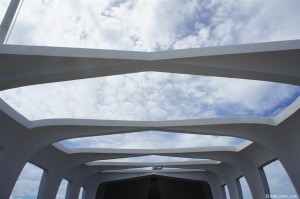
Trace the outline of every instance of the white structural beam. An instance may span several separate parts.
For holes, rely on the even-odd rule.
[[[276,42],[254,44],[249,44],[230,46],[215,47],[157,52],[136,52],[105,50],[44,47],[4,45],[0,45],[0,60],[1,64],[0,85],[0,90],[30,85],[87,78],[150,71],[187,74],[227,77],[269,81],[300,85],[299,55],[300,51],[300,40]]]

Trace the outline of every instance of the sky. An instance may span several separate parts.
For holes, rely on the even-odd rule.
[[[142,156],[138,157],[124,158],[112,159],[104,160],[92,161],[95,162],[142,162],[140,161],[145,162],[169,162],[186,161],[194,161],[203,160],[205,159],[191,158],[184,158],[172,157],[166,156],[154,155],[150,155],[148,156]]]
[[[261,42],[281,40],[299,39],[299,33],[299,4],[299,0],[245,0],[241,1],[231,0],[224,1],[218,0],[158,0],[151,1],[143,0],[87,0],[83,1],[77,0],[25,0],[8,43],[19,44],[84,47],[110,49],[149,51],[222,45]]]
[[[300,0],[243,0],[238,1],[232,0],[225,1],[217,0],[103,0],[99,1],[93,0],[24,0],[17,19],[6,44],[74,47],[121,50],[146,51],[155,51],[214,46],[300,39]],[[299,87],[290,85],[258,81],[152,72],[139,73],[31,86],[12,89],[0,92],[0,97],[10,105],[30,120],[53,118],[81,118],[127,120],[149,120],[153,121],[166,120],[237,116],[250,116],[271,117],[276,115],[297,98],[300,93]],[[65,146],[73,148],[83,147],[120,148],[171,148],[236,145],[243,141],[234,138],[215,136],[173,134],[166,132],[143,132],[129,134],[66,140],[62,142]],[[35,193],[20,194],[22,188],[18,188],[13,194],[15,198],[27,199]],[[9,1],[3,0],[0,3],[0,20]],[[38,180],[38,176],[34,179],[29,179],[34,185]],[[270,169],[276,170],[276,166]]]
[[[71,149],[78,148],[108,148],[131,149],[156,149],[179,148],[204,147],[219,146],[238,146],[242,143],[246,141],[245,139],[237,138],[226,136],[197,135],[193,134],[186,134],[166,132],[154,131],[143,131],[145,132],[140,132],[120,134],[113,135],[97,136],[81,138],[75,138],[66,140],[59,142],[64,146]]]
[[[43,174],[43,170],[30,163],[27,163],[23,169],[22,173],[20,175],[11,195],[10,199],[32,199],[36,198],[38,192],[39,184],[39,183]]]

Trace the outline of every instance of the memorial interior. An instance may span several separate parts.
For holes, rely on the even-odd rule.
[[[55,198],[62,180],[66,179],[68,183],[65,199],[78,199],[80,190],[84,199],[144,198],[151,199],[185,198],[226,199],[226,189],[231,199],[243,199],[240,179],[244,178],[249,186],[252,197],[256,199],[266,199],[270,193],[269,185],[263,168],[270,163],[277,160],[282,164],[297,194],[300,194],[300,136],[299,132],[300,110],[300,98],[298,98],[282,111],[271,117],[229,117],[160,121],[141,121],[86,119],[69,119],[65,118],[30,120],[13,108],[4,100],[0,98],[0,199],[8,199],[26,163],[30,163],[42,169],[43,173],[39,185],[37,199],[51,199]],[[224,77],[274,82],[300,86],[300,40],[283,41],[176,50],[169,51],[143,52],[57,47],[50,47],[0,44],[0,91],[27,86],[49,83],[143,72],[157,72]],[[61,144],[60,141],[75,138],[121,134],[150,131],[204,135],[228,136],[244,139],[243,143],[237,146],[211,146],[184,148],[154,149],[69,148]],[[131,158],[150,155],[191,158],[189,161],[160,162],[130,162],[98,161],[122,158]],[[0,33],[3,42],[14,14],[13,9],[5,17],[2,23]],[[19,1],[11,1],[11,8],[18,5]]]

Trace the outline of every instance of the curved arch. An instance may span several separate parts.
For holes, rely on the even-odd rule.
[[[262,184],[257,168],[260,165],[253,161],[254,157],[250,158],[249,156],[247,159],[245,154],[240,154],[240,152],[217,150],[215,149],[211,151],[200,151],[199,149],[171,150],[170,149],[164,150],[117,150],[107,150],[89,153],[86,152],[82,153],[68,154],[68,155],[58,151],[53,147],[48,147],[48,150],[44,149],[31,160],[33,161],[43,163],[41,161],[45,156],[51,159],[46,161],[53,163],[49,169],[53,171],[49,178],[48,186],[49,184],[52,190],[51,192],[55,192],[56,189],[54,185],[56,181],[58,189],[58,184],[65,175],[72,176],[76,175],[72,173],[77,171],[78,167],[81,168],[81,165],[87,162],[100,159],[109,159],[121,157],[131,157],[143,155],[149,155],[153,154],[162,155],[183,157],[196,156],[199,158],[206,158],[218,160],[221,160],[223,165],[228,164],[227,169],[236,170],[232,168],[238,169],[248,180],[252,190],[256,190],[255,194],[259,194],[258,190],[254,187]],[[104,170],[110,170],[114,167],[119,169],[122,168],[124,169],[132,167],[143,166],[149,166],[150,163],[141,164],[135,163],[112,163],[114,164],[106,163],[101,166],[92,166],[91,169]],[[172,167],[192,167],[194,168],[205,167],[202,162],[194,161],[196,162],[161,163],[167,166]],[[263,153],[264,155],[268,152],[259,147],[255,154]],[[45,195],[51,195],[46,189]],[[55,154],[52,150],[56,151],[60,154]],[[261,195],[266,193],[262,190],[261,191]],[[44,161],[45,167],[49,166]],[[255,144],[252,148],[258,148]],[[264,159],[265,163],[270,159]],[[63,163],[58,160],[64,159]],[[58,155],[63,154],[64,158]],[[220,171],[218,175],[222,175]],[[272,159],[274,156],[270,155]]]
[[[228,135],[239,136],[247,139],[249,136],[256,141],[268,147],[268,141],[263,143],[261,142],[271,136],[266,136],[266,132],[271,130],[273,135],[275,131],[280,131],[272,126],[264,124],[259,124],[253,123],[253,119],[247,122],[247,118],[243,118],[242,123],[234,124],[231,120],[242,122],[237,118],[230,118],[222,124],[222,118],[216,120],[212,119],[214,125],[210,125],[206,122],[211,122],[211,119],[184,121],[182,121],[182,126],[178,126],[178,121],[168,121],[166,122],[169,126],[162,128],[164,125],[160,125],[159,129],[169,129],[173,125],[177,128],[172,131],[182,131],[190,133],[213,134],[221,135],[219,134]],[[22,160],[24,165],[32,155],[44,147],[52,143],[61,139],[65,136],[70,137],[82,136],[84,134],[100,134],[96,130],[105,130],[104,134],[108,133],[112,134],[115,133],[137,131],[137,127],[129,126],[131,127],[116,127],[112,126],[113,122],[110,125],[101,127],[101,126],[63,126],[57,126],[39,127],[31,129],[26,129],[27,133],[22,132],[22,138],[25,142],[27,150],[31,149],[27,155],[22,156],[23,160],[18,158],[19,171],[23,168],[21,162]],[[275,121],[285,121],[295,117],[295,113],[289,117],[289,115],[296,111],[295,109],[299,104],[299,100],[298,100],[290,106],[287,110],[280,115],[279,119],[272,119]],[[270,138],[269,143],[274,148],[272,140]],[[267,122],[273,121],[269,119],[263,121]],[[15,181],[18,175],[15,171]],[[148,122],[134,122],[144,124]],[[51,136],[44,135],[48,132],[46,130],[51,131],[47,133]],[[40,132],[37,130],[43,130],[43,134]],[[249,134],[251,129],[253,134]],[[5,185],[8,185],[7,181],[5,181]],[[11,166],[7,165],[9,170]],[[242,136],[246,134],[248,137]],[[13,179],[11,175],[9,179]],[[119,122],[113,121],[117,124]],[[200,121],[200,125],[195,125],[199,123]],[[289,119],[283,120],[288,117]]]
[[[212,189],[214,199],[215,198],[223,198],[222,192],[221,188],[222,182],[219,177],[212,172],[207,172],[196,175],[196,174],[191,175],[187,174],[182,175],[178,174],[158,174],[162,176],[167,176],[174,177],[176,176],[180,178],[194,180],[198,180],[207,182],[211,187]],[[100,173],[93,173],[87,181],[87,199],[91,199],[95,197],[96,190],[99,184],[103,182],[108,181],[115,180],[113,179],[107,179],[103,178]],[[146,175],[133,175],[134,177],[143,176],[148,176]]]

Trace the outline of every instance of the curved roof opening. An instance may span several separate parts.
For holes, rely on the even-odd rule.
[[[300,5],[299,0],[279,1],[261,1],[255,0],[239,2],[233,1],[148,1],[124,0],[120,1],[104,0],[100,2],[95,0],[73,1],[45,0],[41,1],[24,1],[7,44],[14,44],[48,46],[60,46],[125,50],[144,51],[155,51],[188,48],[195,48],[207,46],[216,46],[232,44],[252,43],[283,40],[299,39],[300,31],[297,25],[300,17],[299,9]],[[0,6],[4,7],[8,5],[1,2]]]
[[[148,156],[143,156],[124,158],[120,158],[103,160],[99,160],[88,163],[86,164],[90,165],[94,165],[93,164],[109,162],[120,163],[129,163],[127,162],[136,163],[151,163],[170,162],[178,162],[197,161],[207,161],[207,159],[190,158],[176,157],[169,156],[153,155],[146,155]],[[211,161],[216,163],[218,162],[216,161]],[[151,166],[153,165],[148,165]]]
[[[138,173],[144,173],[151,172],[155,173],[164,172],[202,172],[206,170],[200,169],[189,169],[181,168],[177,168],[159,167],[161,168],[155,167],[139,167],[137,168],[124,169],[106,170],[105,170],[101,172],[116,173],[131,173],[129,172]]]
[[[83,148],[99,148],[122,149],[157,149],[180,148],[210,147],[219,146],[231,146],[238,147],[247,141],[244,139],[226,136],[199,135],[194,134],[174,133],[170,132],[150,131],[145,131],[143,132],[127,133],[121,134],[98,136],[69,139],[58,142],[65,147],[70,149]]]
[[[55,118],[75,118],[121,120],[134,120],[153,121],[176,120],[206,118],[241,116],[271,117],[279,113],[300,95],[300,88],[296,86],[284,84],[260,81],[191,75],[154,72],[142,72],[137,73],[71,81],[45,84],[23,87],[2,91],[0,95],[6,102],[23,115],[30,120],[48,119]]]

